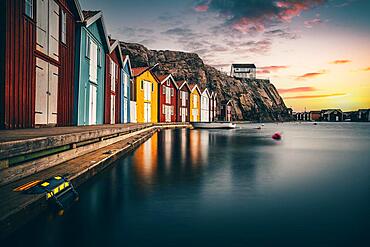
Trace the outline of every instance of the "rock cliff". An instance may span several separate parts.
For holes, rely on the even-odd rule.
[[[217,93],[219,100],[231,99],[233,103],[233,117],[235,120],[258,121],[285,121],[290,119],[287,109],[282,98],[281,98],[273,84],[268,80],[254,79],[256,80],[246,79],[240,80],[231,77],[210,66],[206,65],[197,54],[175,51],[162,51],[150,50],[139,44],[121,42],[122,53],[130,56],[132,66],[135,67],[153,65],[157,63],[160,64],[156,67],[155,72],[160,74],[171,73],[176,80],[184,79],[192,83],[196,83],[202,88],[206,87]]]

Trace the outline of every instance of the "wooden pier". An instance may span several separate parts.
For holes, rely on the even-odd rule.
[[[129,124],[54,128],[0,131],[0,161],[2,165],[0,172],[0,238],[6,236],[47,208],[47,202],[44,194],[33,195],[13,191],[17,187],[35,180],[43,180],[55,176],[65,175],[77,187],[123,155],[131,151],[148,139],[157,131],[162,128],[188,128],[189,124],[179,123],[172,123],[168,124]]]

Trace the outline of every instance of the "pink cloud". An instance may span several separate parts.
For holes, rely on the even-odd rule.
[[[312,28],[314,26],[322,23],[322,20],[319,18],[315,18],[310,20],[304,21],[304,24],[307,29],[308,28]]]
[[[208,11],[209,7],[208,5],[198,5],[194,7],[194,10],[198,12],[204,12]]]
[[[295,87],[295,88],[279,89],[278,90],[279,93],[281,94],[290,93],[305,92],[309,92],[316,91],[316,88],[312,87]]]
[[[342,59],[344,60],[335,60],[329,63],[334,64],[344,64],[349,63],[352,61],[350,60],[346,60]]]
[[[329,94],[313,95],[302,95],[298,96],[284,97],[284,99],[304,99],[321,98],[325,98],[329,97],[342,96],[347,95],[344,93],[332,93],[334,94]]]
[[[257,73],[263,74],[267,74],[271,72],[276,72],[282,69],[286,69],[290,67],[288,66],[266,66],[262,67],[259,67],[257,71]]]
[[[307,73],[297,77],[298,80],[301,80],[308,79],[320,76],[326,74],[326,72],[324,71],[320,71],[322,72],[315,72]]]

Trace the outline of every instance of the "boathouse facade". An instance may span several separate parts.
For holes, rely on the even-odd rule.
[[[171,74],[167,75],[160,75],[156,76],[158,80],[159,84],[158,86],[159,88],[158,93],[160,94],[158,95],[159,101],[159,106],[158,110],[159,116],[158,118],[159,122],[176,122],[177,118],[177,101],[178,87],[175,80],[174,79]]]
[[[128,55],[124,55],[123,58],[123,67],[121,71],[121,119],[121,123],[127,123],[131,122],[131,93],[132,77],[131,64],[130,59]]]
[[[104,123],[109,124],[113,124],[120,123],[121,113],[121,80],[123,65],[123,59],[120,47],[118,40],[109,39],[110,46],[108,55],[106,53],[105,76],[105,104]]]
[[[201,118],[200,119],[201,111],[201,104],[200,100],[201,96],[201,92],[199,88],[196,84],[190,84],[189,86],[191,91],[190,98],[190,122],[200,122]]]
[[[203,90],[201,94],[201,122],[209,122],[210,116],[209,117],[210,111],[210,95],[208,90],[207,88]]]
[[[73,81],[75,60],[75,33],[76,23],[82,21],[83,17],[78,1],[57,0],[46,0],[42,1],[30,0],[4,0],[0,13],[1,25],[0,38],[0,128],[10,129],[35,127],[36,125],[65,126],[72,125],[73,121],[74,93],[73,94],[74,85]]]
[[[177,96],[178,100],[177,109],[178,114],[177,115],[177,121],[180,122],[190,122],[190,98],[191,90],[187,81],[182,80],[184,81],[177,81],[178,90],[178,94]]]
[[[138,123],[158,123],[158,82],[156,76],[152,72],[153,67],[138,67],[138,68],[132,68],[134,79],[135,94],[136,100],[135,98],[136,104],[136,119]]]
[[[84,21],[77,26],[76,35],[76,55],[75,90],[75,121],[77,125],[86,125],[103,124],[104,120],[105,71],[106,56],[109,52],[110,46],[101,11],[83,11]]]

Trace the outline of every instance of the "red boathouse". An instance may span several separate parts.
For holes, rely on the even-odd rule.
[[[0,13],[1,22],[0,41],[0,128],[12,129],[17,128],[28,128],[37,125],[67,126],[72,124],[74,91],[75,47],[75,22],[83,20],[81,9],[77,0],[46,0],[42,1],[30,0],[4,0]]]
[[[113,124],[120,123],[120,109],[121,105],[120,94],[121,96],[120,89],[121,71],[123,67],[123,58],[120,47],[119,41],[110,39],[110,47],[109,54],[106,55],[105,85],[105,107],[104,122],[107,124]]]
[[[177,93],[178,87],[174,79],[171,74],[167,75],[160,75],[156,76],[158,80],[159,84],[159,91],[158,89],[159,97],[159,111],[158,109],[159,119],[158,117],[159,122],[176,122],[177,118]]]
[[[178,97],[177,112],[178,112],[177,117],[177,121],[180,122],[190,122],[190,98],[191,90],[187,81],[177,81],[178,89],[178,94],[177,99]]]

